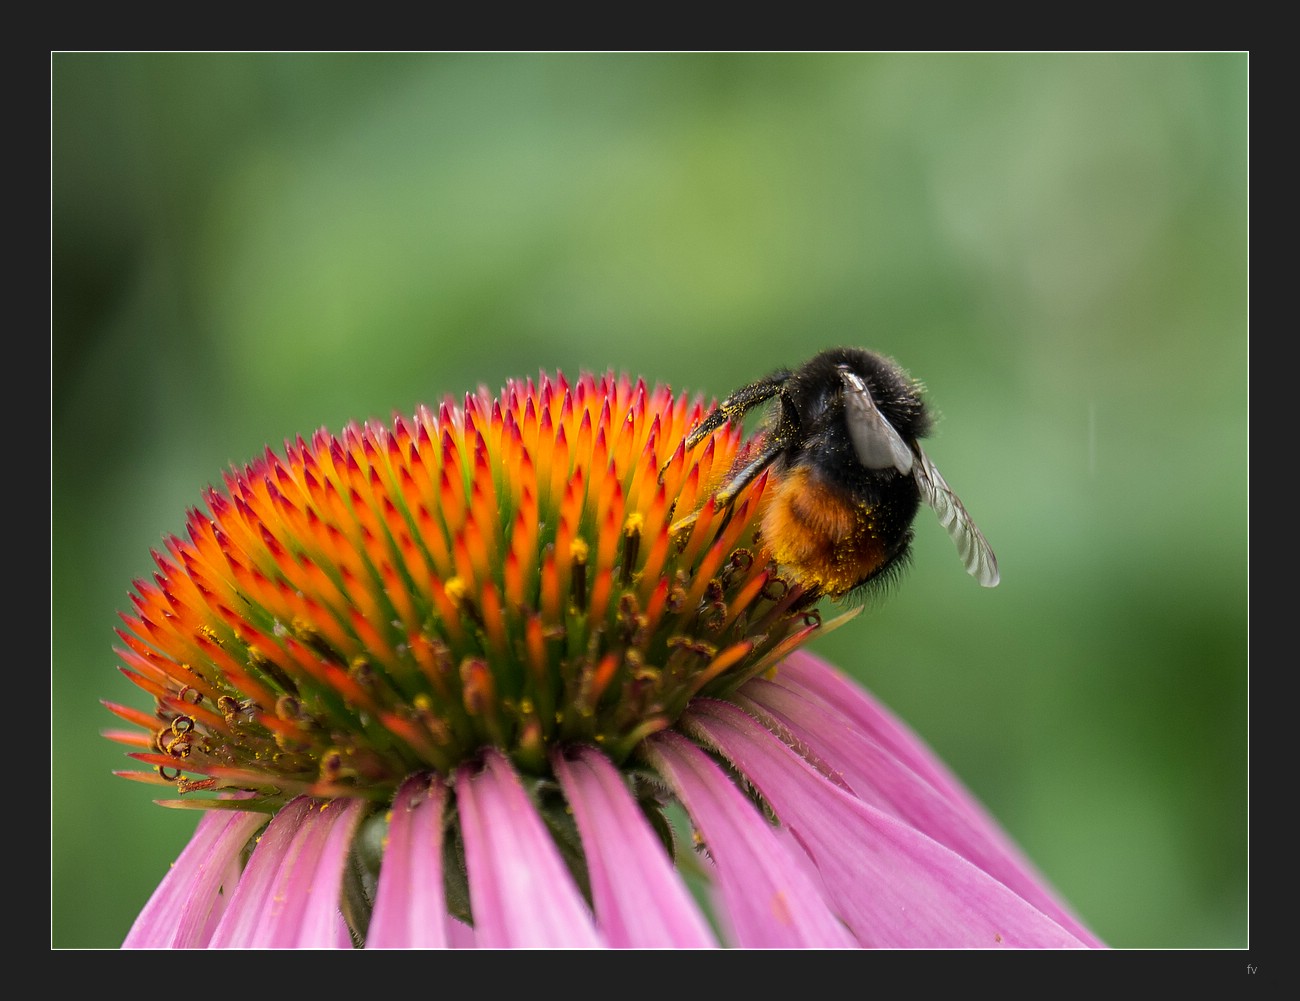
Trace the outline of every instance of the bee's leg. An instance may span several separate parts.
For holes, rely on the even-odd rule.
[[[738,472],[721,488],[714,495],[715,505],[719,508],[729,505],[738,493],[747,486],[768,466],[774,461],[787,446],[786,437],[779,433],[779,428],[768,435],[759,454],[742,469]]]
[[[790,374],[787,370],[780,370],[733,393],[690,430],[681,447],[685,450],[690,450],[700,443],[706,436],[724,424],[741,419],[749,410],[777,395]],[[671,456],[659,470],[660,481],[671,460]]]
[[[789,371],[781,370],[748,385],[729,396],[711,413],[691,430],[685,441],[684,448],[693,448],[711,432],[725,423],[739,420],[750,410],[775,396],[790,376]]]
[[[729,507],[737,494],[748,485],[769,465],[778,457],[785,446],[784,436],[774,433],[769,436],[759,454],[713,495],[715,509],[721,510]],[[700,512],[696,510],[671,526],[670,533],[675,534],[689,527],[697,520]],[[723,524],[725,525],[730,518],[731,512],[727,511]]]

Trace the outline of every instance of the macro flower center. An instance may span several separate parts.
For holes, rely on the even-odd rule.
[[[727,425],[687,451],[683,439],[704,414],[701,403],[624,377],[541,378],[508,384],[497,399],[482,391],[390,424],[349,425],[337,438],[322,430],[226,474],[223,489],[205,492],[206,511],[190,511],[185,538],[168,538],[152,582],[137,581],[119,650],[126,674],[156,700],[152,715],[115,704],[108,708],[146,732],[123,737],[152,771],[131,776],[175,785],[181,794],[239,791],[242,806],[276,807],[301,794],[390,802],[403,778],[419,771],[447,775],[489,746],[503,752],[522,773],[546,778],[553,747],[588,743],[621,764],[647,736],[671,726],[697,695],[722,696],[775,664],[819,625],[808,594],[779,577],[755,532],[769,479],[761,477],[721,508],[711,495],[743,451],[740,430]]]

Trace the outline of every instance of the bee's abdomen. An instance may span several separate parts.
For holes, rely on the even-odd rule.
[[[832,596],[843,595],[881,572],[897,554],[881,535],[873,509],[805,468],[797,465],[786,472],[765,513],[762,525],[762,535],[775,561],[800,584]]]

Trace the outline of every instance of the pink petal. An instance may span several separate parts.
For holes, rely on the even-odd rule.
[[[366,942],[367,948],[442,948],[447,946],[447,915],[442,872],[443,817],[447,796],[445,785],[424,775],[407,779],[399,790],[394,803]]]
[[[557,753],[553,758],[555,770],[574,814],[585,852],[598,927],[612,947],[705,948],[717,945],[696,904],[627,787],[618,769],[597,749],[582,746],[569,758]]]
[[[299,796],[278,813],[259,842],[212,941],[213,947],[326,948],[339,944],[339,894],[344,866],[353,833],[365,807],[361,800],[336,800],[322,804]]]
[[[473,928],[456,918],[449,917],[447,923],[447,933],[449,947],[455,949],[472,949],[478,947],[477,938]]]
[[[188,948],[205,946],[210,938],[215,918],[221,914],[235,886],[240,853],[254,832],[267,821],[266,814],[242,811],[212,810],[202,817],[192,838],[139,914],[123,944],[123,948]]]
[[[714,700],[695,700],[685,719],[687,726],[719,749],[755,786],[802,845],[820,871],[840,916],[864,944],[889,947],[959,948],[1004,946],[1061,948],[1082,946],[1081,941],[991,876],[922,833],[831,783],[771,732],[733,705]]]
[[[799,866],[791,865],[789,853],[751,801],[741,794],[726,773],[695,745],[674,731],[664,731],[650,738],[642,745],[652,766],[671,785],[704,838],[709,855],[713,858],[723,914],[735,936],[735,944],[745,947],[852,947],[855,941],[829,909],[823,893]]]
[[[928,746],[881,704],[823,660],[800,651],[783,662],[774,682],[741,689],[766,709],[779,709],[795,734],[840,771],[859,798],[894,813],[979,866],[1053,918],[1082,942],[1094,946],[1104,945],[1063,902],[1028,859]],[[871,782],[864,773],[874,775],[879,796],[889,800],[889,805],[871,794]],[[800,703],[809,708],[795,717],[783,714]],[[794,696],[780,701],[772,692],[775,685]],[[894,778],[888,779],[888,760],[896,761]],[[818,720],[818,709],[829,716]],[[887,782],[895,784],[891,791],[884,788]]]
[[[323,805],[319,814],[320,823],[328,828],[325,842],[317,859],[302,872],[296,886],[288,891],[302,901],[299,916],[291,923],[286,921],[281,940],[291,947],[304,948],[338,948],[340,944],[340,930],[347,931],[340,910],[340,901],[344,869],[357,826],[365,812],[365,803],[357,799],[338,799]],[[351,937],[342,938],[343,947],[351,947]]]
[[[215,930],[210,945],[215,948],[266,945],[256,939],[264,914],[270,909],[265,905],[273,892],[279,869],[308,810],[311,800],[300,796],[281,809],[261,836],[220,923]]]
[[[199,940],[206,946],[210,943],[235,888],[242,877],[244,861],[242,848],[240,854],[230,859],[226,868],[226,874],[222,881],[223,891],[219,897],[220,905],[212,909]]]
[[[494,750],[488,750],[482,770],[463,765],[457,773],[456,786],[477,944],[484,948],[599,947],[604,943],[593,925],[589,911],[546,828],[508,760]]]
[[[349,926],[341,911],[335,910],[332,921],[332,941],[327,945],[321,947],[342,950],[355,948],[355,943]]]
[[[787,657],[778,670],[775,682],[803,693],[813,693],[835,706],[865,732],[933,786],[947,798],[955,802],[969,803],[969,797],[962,786],[921,740],[882,706],[873,700],[859,687],[826,662],[802,650]]]

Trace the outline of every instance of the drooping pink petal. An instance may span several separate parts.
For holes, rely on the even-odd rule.
[[[888,947],[979,948],[1003,946],[1049,948],[1081,947],[1083,943],[1038,909],[968,861],[922,833],[828,781],[770,731],[734,705],[716,700],[696,700],[684,719],[688,729],[716,747],[755,786],[802,845],[820,871],[837,912],[863,944]]]
[[[265,814],[242,811],[214,811],[202,817],[193,836],[138,916],[123,944],[123,948],[189,948],[206,946],[211,934],[215,917],[219,917],[234,888],[232,872],[237,873],[239,854],[251,836],[267,819]]]
[[[985,870],[1057,921],[1081,941],[1092,946],[1104,945],[1059,897],[1034,866],[983,807],[918,736],[864,690],[819,657],[800,651],[788,657],[772,682],[741,689],[765,708],[807,706],[800,718],[787,718],[803,736],[829,738],[817,744],[818,752],[843,773],[858,796],[885,809],[884,805],[869,798],[867,777],[880,784],[891,771],[886,764],[891,758],[937,794],[937,800],[909,781],[906,790],[896,786],[890,793],[895,806],[919,812],[899,815]],[[886,758],[877,765],[867,763],[867,746],[857,742],[863,738]],[[792,693],[794,699],[778,700],[766,685],[775,685]],[[817,708],[829,714],[826,720],[817,720]],[[830,720],[847,721],[847,729]],[[831,738],[848,736],[836,745]]]
[[[814,694],[755,678],[736,696],[738,704],[789,734],[795,748],[826,768],[858,798],[921,831],[984,870],[1044,912],[1085,942],[1099,944],[1067,913],[1062,911],[1053,897],[1024,866],[1020,854],[1009,855],[1006,849],[1009,842],[968,810],[952,802],[828,702]]]
[[[211,942],[216,928],[220,922],[229,901],[242,876],[244,859],[242,849],[240,854],[231,858],[226,865],[226,874],[222,881],[223,890],[220,896],[220,904],[212,909],[199,940],[204,943],[205,947]]]
[[[481,948],[599,947],[605,943],[595,929],[588,910],[551,837],[508,760],[495,750],[488,750],[482,770],[463,765],[457,772],[456,786],[476,939]]]
[[[337,799],[320,806],[320,823],[327,828],[325,842],[315,862],[302,872],[296,884],[287,891],[296,895],[302,904],[297,918],[286,922],[279,940],[295,948],[331,948],[348,947],[352,943],[340,910],[340,898],[344,870],[356,828],[365,811],[365,803],[357,799]]]
[[[969,801],[969,797],[960,783],[920,739],[877,702],[869,697],[865,691],[823,660],[803,651],[797,651],[783,661],[774,679],[775,683],[816,694],[835,706],[861,728],[949,799],[955,802]]]
[[[220,922],[214,931],[210,944],[213,948],[266,946],[267,942],[257,940],[262,923],[269,920],[269,902],[279,877],[279,871],[287,856],[311,803],[307,797],[299,797],[281,809],[261,836]]]
[[[448,945],[447,918],[442,869],[443,831],[442,820],[447,797],[445,785],[426,776],[415,776],[404,781],[394,801],[372,914],[366,939],[367,948],[443,948]]]
[[[853,947],[855,940],[830,910],[823,892],[799,866],[792,865],[788,851],[775,834],[773,828],[719,766],[689,740],[673,731],[662,731],[643,744],[649,762],[674,789],[703,838],[714,863],[723,915],[735,936],[735,945],[753,948]]]
[[[477,937],[473,928],[456,918],[450,916],[447,921],[447,935],[449,947],[455,949],[472,949],[478,947]]]
[[[300,796],[280,811],[259,842],[212,941],[213,947],[327,948],[339,945],[339,896],[344,865],[353,834],[365,807],[361,800],[335,800],[322,804]]]
[[[707,948],[717,944],[705,920],[661,844],[630,793],[620,772],[599,750],[583,746],[567,757],[560,753],[553,756],[554,767],[572,809],[586,857],[597,924],[610,946],[641,948]]]

